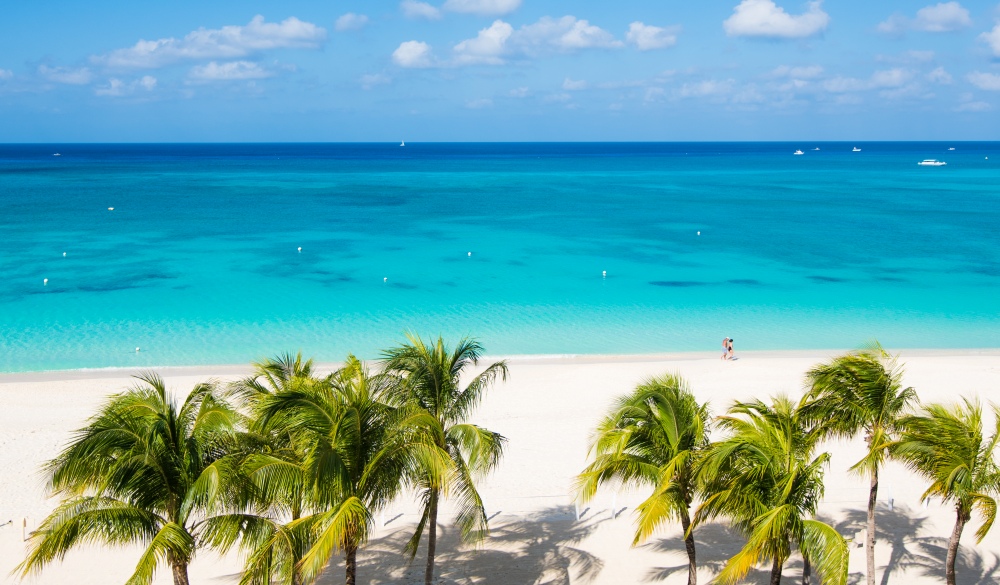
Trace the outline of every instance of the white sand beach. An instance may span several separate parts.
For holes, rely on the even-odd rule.
[[[510,441],[499,471],[479,483],[494,533],[478,551],[459,547],[447,513],[438,550],[438,582],[451,584],[685,583],[686,560],[678,526],[663,531],[644,545],[631,548],[633,511],[643,494],[603,492],[576,516],[570,490],[573,478],[585,465],[589,433],[615,396],[628,391],[644,377],[671,371],[685,376],[700,399],[710,401],[714,413],[721,414],[734,399],[765,398],[780,393],[801,397],[804,371],[838,351],[797,351],[793,352],[742,352],[736,361],[722,362],[715,353],[644,356],[518,357],[510,359],[510,379],[493,390],[473,420],[506,436]],[[0,375],[0,523],[12,522],[0,528],[0,583],[19,582],[9,574],[23,558],[22,518],[30,532],[55,504],[44,497],[39,467],[56,453],[108,395],[130,386],[129,371],[95,370],[53,373]],[[944,546],[954,521],[953,509],[934,501],[925,507],[919,501],[925,482],[894,464],[882,474],[879,509],[878,562],[880,580],[887,565],[892,572],[888,583],[943,583]],[[952,401],[964,396],[1000,400],[1000,350],[907,351],[901,352],[906,384],[916,388],[923,402]],[[409,566],[400,551],[416,519],[417,502],[404,498],[384,512],[374,539],[359,554],[359,583],[414,583],[422,581],[421,555]],[[861,440],[827,444],[832,456],[820,515],[850,537],[863,527],[868,482],[846,472],[862,453]],[[138,557],[137,549],[94,549],[76,551],[28,582],[43,584],[124,584]],[[965,531],[959,569],[959,583],[994,583],[1000,581],[1000,528],[995,528],[979,546],[974,543],[975,520]],[[696,529],[701,582],[706,584],[723,562],[741,546],[741,539],[720,523]],[[205,379],[232,380],[249,369],[231,366],[214,368],[158,368],[178,396]],[[240,560],[201,553],[190,567],[192,583],[236,583]],[[864,550],[851,548],[851,580],[863,580]],[[343,583],[343,567],[334,560],[322,583]],[[785,578],[799,580],[799,562],[795,556],[786,568]],[[748,576],[749,583],[767,582],[764,568]],[[168,571],[157,574],[157,584],[171,582]]]

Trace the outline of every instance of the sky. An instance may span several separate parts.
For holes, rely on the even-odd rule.
[[[928,2],[909,0],[613,0],[354,0],[175,0],[167,2],[41,0],[6,4],[0,15],[0,142],[539,141],[836,140],[996,140],[1000,129],[1000,4],[995,0]]]

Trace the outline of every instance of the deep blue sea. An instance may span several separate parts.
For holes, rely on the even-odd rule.
[[[285,351],[301,351],[322,361],[338,360],[350,351],[367,358],[400,341],[407,330],[426,336],[477,336],[491,354],[631,353],[715,350],[724,336],[734,337],[736,350],[856,347],[875,337],[890,348],[1000,348],[1000,143],[804,143],[310,144],[0,145],[0,371],[164,365],[239,363]],[[947,167],[917,166],[925,158],[945,160]]]

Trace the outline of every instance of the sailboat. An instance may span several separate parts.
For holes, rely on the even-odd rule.
[[[403,147],[405,146],[405,141],[401,141],[400,145],[398,146]]]

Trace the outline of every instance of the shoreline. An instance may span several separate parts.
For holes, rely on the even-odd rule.
[[[168,376],[203,376],[214,377],[245,376],[251,372],[250,363],[242,364],[180,365],[160,365],[141,367],[119,367],[89,368],[19,372],[0,372],[0,384],[81,380],[130,378],[139,372],[152,371]],[[686,361],[719,358],[720,352],[714,351],[664,352],[641,354],[532,354],[484,355],[480,361],[487,363],[506,359],[509,365],[609,364]],[[757,350],[737,351],[735,360],[748,359],[812,358],[820,360],[853,350],[849,348],[832,348],[828,349],[805,349]],[[1000,348],[962,348],[948,349],[906,348],[897,350],[886,348],[889,352],[903,360],[909,357],[969,357],[1000,356]],[[314,367],[320,371],[332,371],[340,366],[342,362],[314,362]]]

